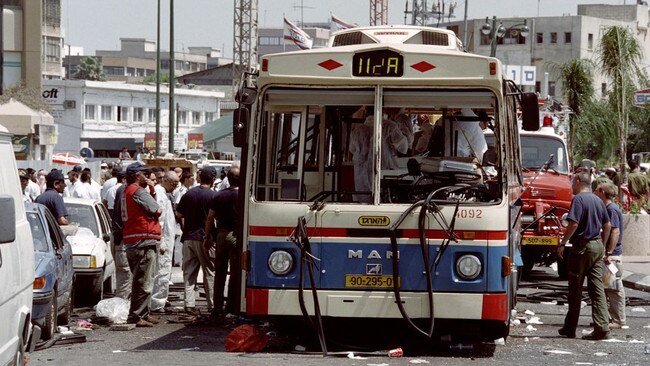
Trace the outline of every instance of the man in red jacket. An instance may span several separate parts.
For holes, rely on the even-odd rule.
[[[161,210],[155,199],[154,183],[148,178],[150,174],[142,163],[136,162],[127,167],[126,174],[127,185],[121,197],[121,213],[123,224],[123,242],[126,248],[127,256],[132,275],[132,287],[130,311],[127,321],[139,327],[151,327],[159,320],[149,315],[149,306],[152,294],[154,273],[157,256],[156,249],[161,237],[161,228],[158,218],[161,214]]]

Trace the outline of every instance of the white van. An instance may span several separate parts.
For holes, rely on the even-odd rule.
[[[31,316],[34,274],[34,255],[33,244],[30,227],[26,217],[11,137],[6,128],[0,125],[0,304],[0,365],[23,365],[31,330]]]

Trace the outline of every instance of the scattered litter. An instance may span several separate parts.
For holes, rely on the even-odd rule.
[[[532,316],[536,314],[534,312],[530,310],[526,310],[525,313],[526,315],[530,315]]]
[[[147,336],[143,336],[142,339],[153,339],[153,337]]]
[[[623,325],[622,327],[621,325],[621,329],[627,329],[631,328],[627,325]]]
[[[409,361],[412,364],[429,364],[429,361],[422,359],[413,359]]]
[[[510,321],[510,325],[513,326],[520,325],[521,323],[522,322],[518,319],[514,319]]]
[[[229,333],[225,340],[225,348],[227,352],[259,352],[265,347],[268,342],[268,338],[265,332],[256,326],[245,324],[237,327]]]
[[[370,363],[366,365],[369,366],[390,366],[386,363],[380,363],[378,364]]]
[[[633,339],[628,342],[630,343],[643,343],[643,341],[639,340]]]
[[[294,348],[294,350],[298,352],[302,352],[306,351],[306,347],[301,345],[296,345]]]
[[[582,335],[587,335],[592,333],[592,330],[586,329],[582,329],[582,332],[581,330]]]
[[[594,353],[595,356],[604,357],[602,356],[607,356],[611,353],[603,352],[598,352]]]
[[[388,351],[388,357],[401,357],[403,356],[403,352],[402,348],[396,348]]]
[[[532,317],[525,322],[528,324],[542,324],[544,323],[540,321],[539,317],[533,316],[535,317]]]
[[[505,345],[505,342],[504,338],[500,338],[495,340],[494,339],[494,344],[497,345]]]
[[[123,299],[119,297],[115,297],[107,299],[101,300],[96,306],[96,315],[100,317],[107,317],[111,322],[116,323],[125,323],[127,319],[130,305],[130,301]]]
[[[527,331],[535,331],[538,329],[532,326],[533,325],[528,325],[526,328]]]
[[[81,319],[77,321],[77,325],[76,330],[82,331],[86,331],[95,329],[93,326],[93,324],[86,320],[82,319]]]
[[[108,329],[111,331],[130,331],[135,329],[135,324],[114,324]]]
[[[270,331],[266,333],[268,337],[275,337],[277,336],[277,332],[273,331]]]
[[[617,338],[612,338],[610,339],[606,339],[602,340],[603,342],[618,343],[624,343],[627,341],[616,339]]]
[[[126,353],[129,351],[121,350],[113,350],[112,353]]]
[[[355,356],[353,352],[349,352],[347,355],[347,358],[352,359],[367,359],[366,357],[356,356]]]
[[[538,340],[541,338],[537,336],[535,337],[530,338],[533,340]]]
[[[573,353],[569,351],[559,350],[544,350],[544,354],[550,354],[567,355],[571,354]]]
[[[516,309],[512,309],[511,311],[511,315],[512,317],[516,317],[517,315],[517,311]]]
[[[190,348],[183,348],[179,350],[181,351],[197,351],[201,349],[198,347],[192,347]]]
[[[593,365],[593,363],[587,362],[576,362],[575,365]]]
[[[557,300],[551,300],[553,301],[548,301],[540,302],[541,304],[550,305],[556,305],[558,304]]]
[[[529,342],[529,338],[527,337],[525,337],[524,340],[524,342]]]
[[[181,336],[180,339],[193,339],[196,337],[192,336],[190,336],[184,335],[186,336]]]
[[[646,310],[644,308],[640,307],[635,307],[630,310],[633,312],[646,312]]]
[[[59,333],[63,335],[72,335],[75,333],[68,328],[68,327],[63,326],[59,326],[57,327],[58,333]]]
[[[642,327],[647,329],[648,328],[650,328],[650,325],[647,325],[645,326]]]
[[[581,301],[581,309],[587,306],[587,303],[585,301]]]

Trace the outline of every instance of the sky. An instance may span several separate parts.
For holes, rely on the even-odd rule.
[[[94,55],[95,50],[120,50],[120,38],[144,38],[156,41],[156,11],[158,0],[61,0],[63,8],[62,22],[67,45],[83,47],[85,55]],[[181,52],[188,47],[208,46],[223,50],[224,57],[232,57],[234,2],[240,0],[174,0],[174,49]],[[258,20],[261,27],[282,27],[283,15],[292,21],[319,22],[327,22],[331,13],[349,22],[365,25],[369,24],[369,0],[259,0]],[[598,3],[603,4],[634,4],[634,0],[452,0],[456,3],[455,20],[463,20],[465,3],[468,3],[468,18],[501,17],[520,17],[576,15],[578,4]],[[161,0],[161,45],[163,50],[169,50],[169,17],[170,0]],[[404,12],[406,0],[388,0],[389,24],[404,24]],[[430,5],[440,0],[427,0]],[[446,8],[451,1],[445,0]],[[410,10],[412,0],[408,0]]]

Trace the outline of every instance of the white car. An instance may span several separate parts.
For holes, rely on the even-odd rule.
[[[102,299],[104,291],[113,293],[115,289],[115,264],[111,249],[112,234],[109,213],[105,206],[99,201],[78,198],[64,197],[64,202],[68,215],[68,220],[72,226],[79,226],[76,232],[69,233],[68,240],[72,244],[73,258],[73,265],[75,273],[75,292],[80,295],[85,293],[90,304],[94,305]]]

